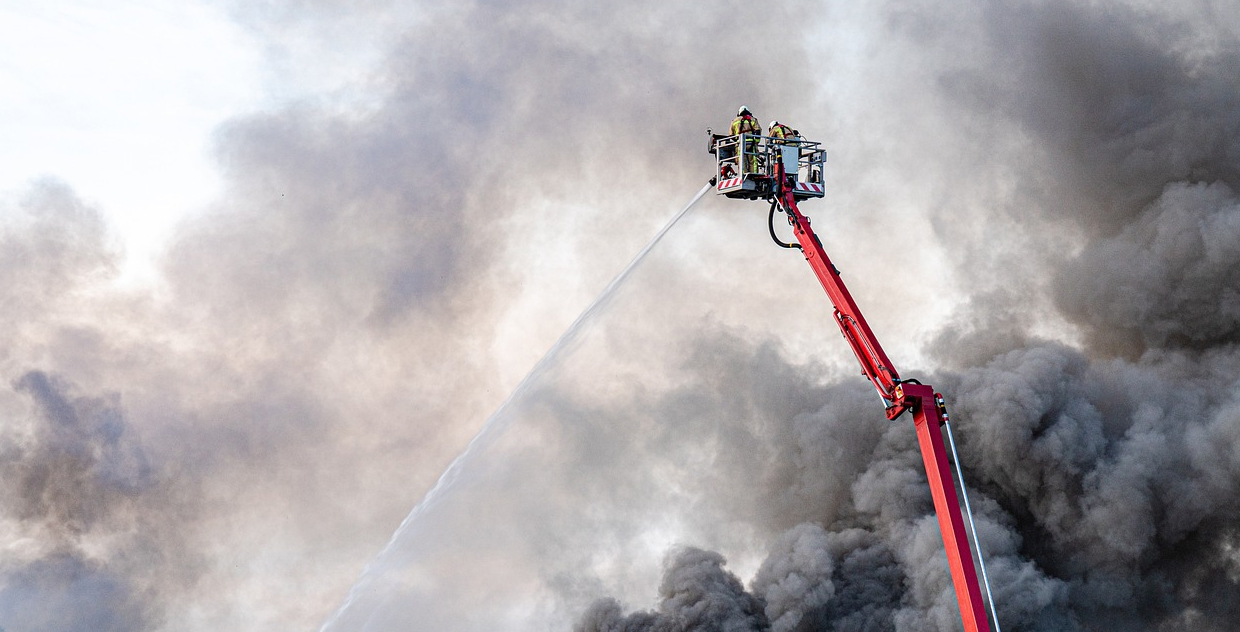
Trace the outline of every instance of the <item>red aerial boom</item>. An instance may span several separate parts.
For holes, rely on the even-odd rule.
[[[825,195],[822,180],[823,151],[818,144],[798,138],[778,139],[747,134],[732,136],[716,135],[707,130],[711,138],[710,153],[717,155],[718,172],[711,180],[717,192],[731,198],[768,200],[771,205],[768,220],[772,239],[783,247],[800,249],[835,307],[833,317],[865,373],[882,398],[887,418],[893,420],[908,410],[912,415],[944,543],[964,625],[965,632],[991,632],[942,431],[948,419],[942,395],[914,379],[902,380],[878,341],[810,225],[810,221],[798,210],[797,201]],[[774,213],[782,210],[798,239],[796,244],[782,242],[774,232]]]

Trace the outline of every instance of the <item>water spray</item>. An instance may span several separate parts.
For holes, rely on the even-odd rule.
[[[548,369],[554,366],[565,349],[570,348],[590,321],[608,305],[618,289],[647,255],[705,194],[712,186],[707,184],[679,211],[674,215],[581,313],[499,406],[464,449],[443,472],[435,484],[403,520],[384,548],[365,568],[359,578],[351,588],[344,602],[320,628],[320,632],[331,632],[338,620],[367,589],[397,545],[418,522],[420,517],[431,511],[455,485],[471,460],[504,433],[514,418],[510,413],[513,403],[519,401]]]

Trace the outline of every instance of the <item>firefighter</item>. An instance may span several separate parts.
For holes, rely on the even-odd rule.
[[[799,133],[776,120],[772,120],[768,127],[768,135],[772,149],[773,160],[782,162],[786,174],[795,177],[799,170],[800,150],[793,147],[799,147]]]
[[[772,120],[769,125],[768,130],[768,136],[772,138],[772,142],[776,144],[789,144],[788,141],[793,140],[796,134],[791,128],[776,121]]]
[[[760,124],[750,111],[747,106],[743,105],[738,109],[738,114],[731,125],[731,133],[734,137],[739,134],[751,134],[752,136],[745,139],[743,151],[747,154],[743,173],[758,173],[758,157],[757,152],[758,138],[761,134]]]

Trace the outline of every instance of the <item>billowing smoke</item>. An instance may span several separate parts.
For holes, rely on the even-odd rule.
[[[741,102],[828,144],[830,196],[805,208],[902,373],[934,384],[948,396],[1004,630],[1231,630],[1240,598],[1238,412],[1240,113],[1237,12],[1205,2],[1104,7],[1067,2],[855,5],[645,2],[600,6],[562,1],[454,3],[450,6],[278,1],[234,4],[235,17],[269,39],[275,58],[373,35],[382,60],[347,88],[359,98],[308,100],[234,118],[215,139],[226,192],[182,227],[165,255],[159,287],[140,291],[109,286],[123,255],[98,210],[52,179],[0,200],[0,385],[0,625],[6,630],[308,630],[329,619],[328,630],[955,630],[960,622],[913,433],[905,420],[889,425],[832,327],[825,300],[803,263],[765,242],[764,211],[732,201],[704,200],[638,269],[594,328],[508,412],[517,418],[428,515],[403,527],[353,598],[348,586],[526,369],[654,231],[710,174],[701,128],[725,125]]]
[[[0,479],[0,495],[17,500],[37,488],[48,498],[0,506],[2,627],[9,631],[73,627],[78,621],[130,630],[304,629],[316,626],[336,607],[366,562],[528,367],[678,204],[705,182],[702,128],[725,123],[744,96],[757,111],[780,100],[805,104],[814,84],[777,81],[772,71],[801,64],[806,50],[798,44],[755,52],[720,36],[748,6],[734,2],[705,11],[692,3],[642,3],[604,8],[565,2],[432,4],[289,2],[229,3],[234,18],[264,39],[276,71],[318,72],[299,50],[374,46],[376,63],[335,93],[239,115],[217,130],[214,150],[225,182],[222,196],[184,222],[166,249],[156,287],[139,289],[113,285],[125,254],[99,209],[54,178],[0,196],[1,396],[6,464],[22,473]],[[108,409],[108,423],[82,411],[71,450],[54,414],[35,414],[41,391]],[[752,26],[773,30],[788,24],[796,8],[785,4],[750,16]],[[47,389],[30,387],[32,375],[45,376]]]
[[[999,226],[1033,233],[1024,250],[993,252],[1011,240],[960,243],[965,264],[1026,254],[1041,264],[1036,271],[1021,263],[995,273],[961,270],[962,275],[1009,288],[975,294],[930,348],[949,364],[932,377],[953,404],[966,480],[973,488],[981,548],[986,552],[1000,620],[1005,630],[1231,630],[1240,604],[1240,564],[1236,525],[1240,523],[1240,394],[1237,303],[1240,286],[1240,201],[1236,193],[1240,146],[1240,100],[1235,73],[1236,31],[1210,30],[1190,45],[1169,33],[1187,33],[1202,15],[1173,15],[1128,9],[1099,10],[1037,2],[1017,9],[986,8],[990,57],[943,79],[948,98],[966,102],[979,127],[1014,124],[1029,172],[981,222],[981,235]],[[668,591],[685,560],[670,556],[657,610],[625,614],[614,600],[598,600],[578,621],[576,630],[952,630],[960,627],[936,527],[927,511],[923,477],[908,440],[888,433],[864,464],[832,459],[825,471],[799,471],[793,478],[851,481],[846,494],[804,498],[819,514],[779,535],[746,592],[734,596],[712,577],[698,590]],[[739,604],[760,600],[763,617],[741,612],[725,622],[697,625],[691,614],[726,595]],[[1083,341],[1081,349],[1040,339],[1030,326],[1053,321],[1026,311],[1052,309]],[[831,450],[831,443],[801,443],[775,457],[794,463],[805,452]],[[1002,138],[978,141],[979,151],[1015,159]],[[846,567],[850,557],[876,550],[882,553],[863,570]],[[823,428],[858,421],[818,413]],[[843,605],[867,602],[862,614]],[[942,217],[943,231],[961,218]],[[995,177],[997,169],[982,169],[977,177]]]
[[[597,601],[585,615],[584,627],[619,632],[631,632],[688,629],[712,629],[737,631],[761,630],[766,628],[760,600],[746,592],[738,578],[722,568],[725,559],[719,554],[697,549],[679,551],[670,561],[659,591],[661,603],[656,613],[637,613],[621,618],[619,605],[613,600]]]
[[[20,538],[6,556],[0,588],[0,617],[10,629],[103,630],[121,631],[154,628],[164,624],[164,612],[156,606],[162,594],[192,585],[198,573],[194,555],[186,550],[182,524],[193,517],[193,508],[179,505],[176,482],[160,464],[153,463],[127,423],[116,397],[73,396],[68,385],[46,374],[32,370],[13,384],[17,392],[29,396],[30,416],[25,423],[10,424],[0,446],[0,471],[6,484],[2,491],[6,512]]]
[[[1226,346],[1240,340],[1240,254],[1235,243],[1240,234],[1240,201],[1232,188],[1222,181],[1205,182],[1176,182],[1167,185],[1156,200],[1134,217],[1117,234],[1100,240],[1063,268],[1056,290],[1056,299],[1070,318],[1085,325],[1093,345],[1138,354],[1152,349],[1185,348],[1200,350]]]

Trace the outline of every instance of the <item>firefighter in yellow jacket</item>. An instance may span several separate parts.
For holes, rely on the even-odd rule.
[[[752,114],[747,106],[742,105],[738,110],[738,114],[731,125],[731,132],[733,136],[740,134],[752,134],[753,136],[745,139],[744,150],[746,157],[743,173],[758,173],[758,157],[757,153],[758,143],[758,138],[761,134],[761,127],[759,122]]]
[[[770,124],[768,130],[768,135],[773,139],[772,142],[779,145],[789,144],[788,141],[793,139],[795,135],[793,129],[774,120]]]
[[[795,176],[799,168],[800,151],[787,146],[799,146],[799,132],[773,119],[768,126],[768,135],[772,148],[773,160],[782,162],[785,172]]]

